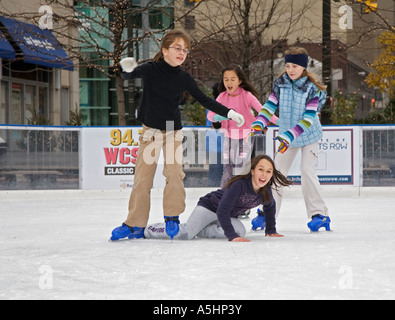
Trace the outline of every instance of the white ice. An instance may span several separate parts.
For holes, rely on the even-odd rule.
[[[249,231],[247,237],[253,242],[247,243],[232,243],[225,240],[198,239],[189,241],[151,240],[145,239],[112,243],[107,241],[113,228],[121,224],[126,217],[129,191],[26,191],[0,192],[0,299],[244,299],[395,299],[395,188],[373,189],[348,189],[324,191],[332,222],[333,232],[322,231],[312,235],[307,228],[307,220],[303,200],[296,186],[284,195],[283,209],[277,222],[278,232],[284,234],[284,238],[266,238],[263,233]],[[162,222],[162,195],[160,190],[154,190],[152,196],[152,206],[150,222]],[[206,193],[208,189],[189,189],[187,193],[187,210],[181,217],[182,222],[186,221],[200,196]],[[250,231],[250,220],[243,220]]]

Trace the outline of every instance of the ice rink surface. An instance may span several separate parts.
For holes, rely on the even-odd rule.
[[[283,209],[277,222],[278,233],[285,234],[284,238],[266,238],[262,232],[248,232],[246,237],[253,241],[249,243],[232,243],[225,240],[196,239],[191,241],[150,240],[144,239],[114,243],[108,242],[112,229],[121,224],[126,217],[129,191],[28,191],[0,192],[0,299],[165,299],[169,300],[196,299],[242,299],[395,299],[395,189],[367,189],[350,192],[346,189],[324,192],[332,221],[333,232],[321,231],[317,234],[311,234],[307,228],[307,221],[303,199],[296,187],[284,195]],[[200,197],[210,191],[206,189],[188,189],[187,194],[187,209],[180,219],[184,223]],[[162,222],[162,195],[160,190],[153,190],[150,222]],[[247,230],[251,230],[251,220],[244,219]]]

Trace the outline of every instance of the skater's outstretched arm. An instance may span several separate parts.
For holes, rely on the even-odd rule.
[[[271,121],[277,121],[278,117],[273,117],[276,110],[277,110],[279,103],[274,93],[272,93],[269,98],[267,102],[263,105],[261,110],[258,115],[255,122],[252,124],[252,128],[254,131],[261,132],[266,128]]]

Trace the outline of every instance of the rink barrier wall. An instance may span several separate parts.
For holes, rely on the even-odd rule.
[[[0,125],[0,190],[117,190],[129,192],[133,185],[134,164],[137,156],[141,127],[76,127]],[[317,170],[324,190],[329,190],[333,187],[360,195],[365,193],[366,187],[395,187],[395,125],[364,125],[362,126],[324,126],[324,137],[319,143]],[[213,145],[211,135],[213,131],[206,127],[185,127],[183,131],[184,135],[184,170],[186,174],[185,185],[187,189],[211,187],[219,185],[221,167],[215,166],[218,158],[217,151],[222,151],[223,137],[218,138],[219,146]],[[278,148],[273,139],[277,135],[278,127],[270,127],[265,136],[254,137],[256,154],[265,153],[273,157]],[[163,189],[165,182],[163,174],[163,156],[159,161],[154,183],[154,189]],[[296,160],[288,175],[295,181],[296,185],[293,189],[297,191],[300,180],[300,171]]]

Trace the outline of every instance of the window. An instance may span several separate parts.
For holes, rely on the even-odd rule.
[[[174,8],[157,8],[155,9],[148,10],[149,20],[149,26],[151,29],[160,30],[167,28],[174,22]],[[142,29],[142,13],[140,12],[134,14],[132,18],[132,27]]]
[[[67,88],[62,87],[61,92],[61,103],[60,110],[61,112],[60,117],[61,117],[60,121],[61,125],[65,125],[70,119],[70,115],[69,96],[69,89]]]
[[[190,30],[196,29],[195,28],[195,16],[186,16],[185,19],[185,29]]]
[[[0,107],[0,124],[6,124],[8,123],[7,118],[7,109],[9,97],[8,96],[8,83],[6,82],[1,82]]]
[[[200,0],[184,0],[185,7],[186,6],[187,6],[191,7],[195,5],[196,3],[202,1]]]

